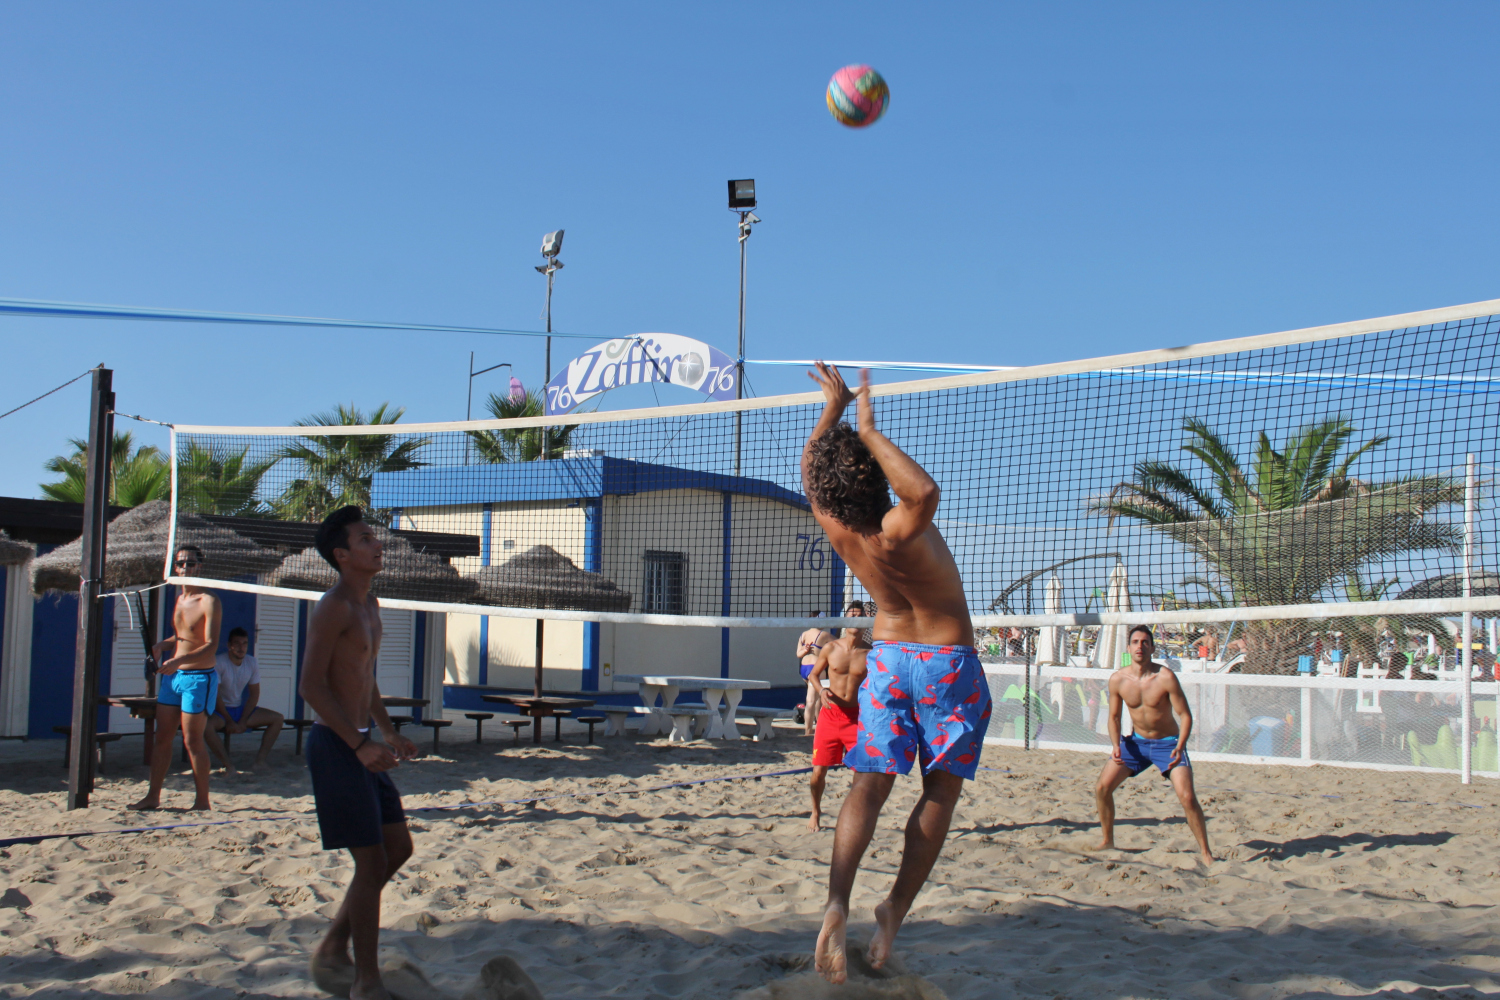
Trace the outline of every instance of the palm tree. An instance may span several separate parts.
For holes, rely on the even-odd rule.
[[[152,500],[168,498],[170,491],[170,475],[167,460],[156,446],[142,446],[133,450],[134,441],[130,432],[116,432],[111,441],[109,503],[114,506],[135,507]],[[86,493],[87,444],[84,439],[73,438],[69,443],[76,449],[72,455],[52,457],[44,465],[45,470],[64,476],[60,481],[40,484],[40,488],[47,498],[64,502],[83,503]]]
[[[479,461],[486,463],[534,462],[543,456],[543,427],[521,428],[468,432]],[[545,415],[541,392],[533,391],[528,393],[502,396],[491,392],[485,405],[490,414],[498,420]],[[569,446],[571,435],[577,425],[570,424],[546,428],[546,459],[561,458]]]
[[[1203,487],[1182,470],[1161,460],[1137,463],[1133,481],[1119,483],[1108,496],[1091,502],[1092,512],[1144,522],[1197,553],[1210,569],[1210,580],[1198,581],[1216,595],[1206,606],[1257,606],[1313,603],[1369,560],[1407,552],[1436,549],[1454,551],[1462,539],[1455,526],[1425,520],[1427,512],[1463,501],[1463,484],[1448,476],[1409,477],[1382,483],[1365,482],[1350,475],[1352,464],[1390,439],[1377,436],[1339,458],[1357,429],[1346,417],[1329,418],[1298,429],[1278,452],[1264,431],[1260,431],[1249,475],[1222,437],[1195,416],[1183,420],[1188,441],[1181,447],[1209,468],[1213,486]],[[1252,672],[1291,672],[1309,633],[1304,622],[1257,622],[1246,625],[1247,669]]]
[[[269,516],[269,507],[256,496],[262,479],[279,458],[275,457],[264,461],[250,462],[248,447],[235,451],[229,448],[221,450],[215,446],[203,447],[195,441],[189,443],[187,453],[179,456],[178,467],[179,506],[184,510],[223,515],[259,517]]]
[[[282,450],[277,458],[300,462],[301,476],[291,481],[271,506],[276,517],[287,520],[319,521],[336,508],[353,503],[370,511],[372,476],[377,473],[404,471],[424,465],[416,456],[430,442],[430,438],[402,438],[393,434],[308,436]],[[296,422],[296,426],[366,426],[396,424],[404,413],[404,408],[391,408],[389,403],[383,403],[367,416],[354,406],[337,405],[333,411],[312,415]]]

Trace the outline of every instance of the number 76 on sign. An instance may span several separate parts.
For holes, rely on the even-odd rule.
[[[814,572],[820,572],[825,566],[829,551],[824,548],[825,538],[821,535],[817,535],[806,533],[800,533],[796,535],[797,540],[803,543],[797,565],[798,570],[810,569]]]

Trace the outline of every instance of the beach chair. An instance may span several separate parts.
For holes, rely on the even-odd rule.
[[[1356,693],[1356,712],[1365,713],[1383,714],[1380,704],[1380,692],[1378,688],[1360,688]],[[1361,663],[1356,666],[1356,678],[1363,680],[1378,680],[1383,678],[1384,674],[1379,664],[1367,664]]]

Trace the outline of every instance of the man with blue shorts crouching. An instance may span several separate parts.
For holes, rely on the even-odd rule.
[[[851,393],[838,371],[818,361],[815,379],[828,403],[804,449],[801,473],[814,514],[835,549],[878,606],[865,678],[858,690],[858,728],[844,762],[855,773],[836,825],[827,904],[815,954],[816,969],[831,983],[843,983],[848,973],[845,946],[850,894],[859,865],[896,777],[920,762],[923,790],[907,824],[901,865],[888,897],[875,910],[877,927],[869,946],[869,964],[880,969],[890,956],[900,926],[941,851],[964,780],[975,776],[992,701],[973,643],[973,629],[958,567],[934,521],[940,489],[925,470],[876,429],[870,403],[868,371],[862,372],[860,393]],[[847,406],[860,395],[857,432],[841,419]]]
[[[1208,842],[1204,813],[1195,795],[1191,766],[1186,749],[1192,726],[1192,714],[1174,672],[1162,664],[1153,662],[1154,638],[1149,627],[1137,624],[1129,633],[1128,644],[1132,663],[1114,672],[1109,681],[1109,733],[1112,751],[1095,787],[1102,831],[1100,850],[1115,848],[1113,833],[1115,814],[1113,793],[1124,781],[1154,766],[1170,781],[1182,805],[1205,862],[1214,861]],[[1122,707],[1129,707],[1134,733],[1121,737]]]

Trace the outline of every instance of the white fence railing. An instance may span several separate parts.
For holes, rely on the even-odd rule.
[[[1198,760],[1460,773],[1462,746],[1462,681],[1207,673],[1180,669],[1198,664],[1168,660],[1181,682],[1194,718],[1188,751]],[[995,708],[986,742],[1008,746],[1107,752],[1107,683],[1113,671],[1088,667],[1030,666],[1030,737],[1027,741],[1027,666],[1019,663],[985,663]],[[1496,732],[1500,685],[1492,681],[1472,684],[1473,712],[1470,722],[1473,773],[1500,779]],[[1132,732],[1128,710],[1123,714],[1122,733]]]

